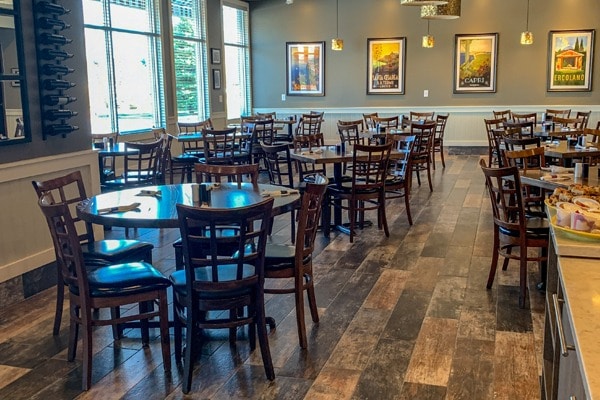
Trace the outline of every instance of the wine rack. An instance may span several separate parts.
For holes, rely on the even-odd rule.
[[[67,79],[74,69],[68,66],[68,62],[73,56],[68,50],[68,46],[73,40],[67,36],[70,25],[61,18],[71,12],[62,5],[59,0],[34,0],[34,10],[40,98],[42,121],[42,132],[44,141],[48,136],[60,136],[65,137],[70,133],[79,130],[78,126],[72,124],[69,120],[79,114],[68,107],[78,99],[69,94],[69,90],[77,84]]]

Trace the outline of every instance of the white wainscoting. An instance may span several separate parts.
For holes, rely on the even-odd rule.
[[[444,114],[448,112],[450,116],[447,123],[444,142],[445,146],[488,146],[483,119],[488,118],[493,118],[492,111],[510,109],[516,112],[537,112],[541,114],[546,108],[559,109],[572,109],[572,116],[578,111],[593,111],[588,126],[595,127],[600,115],[600,105],[574,106],[554,105],[550,106],[540,105],[532,105],[530,106],[485,106],[477,107],[473,106],[465,107],[413,107],[409,108],[401,107],[327,108],[304,108],[300,109],[284,108],[274,108],[270,109],[256,108],[254,112],[277,112],[278,118],[284,118],[291,115],[299,115],[303,113],[307,113],[312,110],[325,112],[324,121],[322,128],[326,140],[336,140],[338,137],[336,124],[338,120],[351,120],[362,119],[362,114],[378,112],[380,116],[408,115],[410,111],[420,112],[431,111]]]
[[[96,153],[90,150],[4,164],[0,164],[0,226],[2,230],[2,240],[0,240],[0,283],[56,260],[49,231],[44,218],[37,204],[37,199],[32,184],[32,180],[43,180],[62,175],[75,170],[80,170],[83,176],[88,195],[96,194],[99,190],[98,165],[98,158]],[[103,230],[99,229],[96,233],[101,237]],[[18,146],[14,146],[15,151],[19,151]]]

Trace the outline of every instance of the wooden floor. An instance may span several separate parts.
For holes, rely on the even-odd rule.
[[[195,368],[191,395],[183,396],[180,385],[182,374],[176,362],[168,376],[163,373],[159,341],[154,336],[149,349],[141,349],[138,331],[127,331],[124,339],[114,342],[109,328],[97,330],[94,337],[93,388],[85,393],[81,391],[81,361],[66,362],[68,324],[64,322],[59,337],[52,337],[54,291],[46,291],[0,314],[0,399],[175,399],[179,398],[212,399],[520,399],[538,399],[544,298],[533,288],[538,279],[537,265],[530,264],[530,297],[526,310],[518,308],[518,265],[512,261],[507,272],[499,270],[493,290],[485,290],[490,261],[492,228],[489,200],[484,193],[484,177],[477,165],[479,155],[448,156],[445,170],[439,164],[434,176],[434,191],[430,193],[426,183],[419,187],[415,184],[411,202],[414,226],[408,225],[402,200],[389,203],[388,211],[391,234],[388,239],[375,226],[359,232],[352,245],[345,235],[332,234],[328,240],[319,235],[314,270],[321,323],[314,325],[308,318],[308,350],[298,348],[292,297],[286,296],[268,297],[267,314],[274,317],[278,325],[269,338],[277,378],[272,383],[266,379],[259,352],[250,353],[244,331],[239,334],[236,347],[230,347],[226,332],[211,331]],[[172,243],[179,235],[175,230],[139,230],[136,235],[155,244],[154,264],[168,275],[174,268]],[[289,241],[289,216],[278,217],[272,241]],[[123,235],[123,231],[115,228],[109,235]]]

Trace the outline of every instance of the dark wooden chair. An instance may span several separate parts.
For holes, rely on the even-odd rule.
[[[416,173],[418,185],[421,185],[420,172],[425,171],[427,175],[430,191],[433,191],[431,175],[432,146],[433,144],[436,127],[436,121],[430,121],[419,124],[411,124],[411,135],[416,136],[411,162],[412,172]]]
[[[410,111],[409,114],[409,120],[412,121],[434,121],[435,112],[416,112]]]
[[[487,168],[484,160],[480,160],[480,165],[485,177],[493,212],[494,234],[492,258],[487,285],[488,290],[492,287],[497,268],[499,256],[504,257],[503,270],[506,270],[510,259],[519,259],[520,271],[520,283],[519,304],[520,308],[525,308],[527,293],[527,263],[533,261],[539,262],[543,283],[545,278],[549,237],[549,225],[547,219],[541,218],[530,218],[526,215],[518,167]],[[537,255],[529,255],[528,250],[531,248],[539,248],[541,252]],[[519,250],[517,255],[511,251],[515,248]]]
[[[546,166],[545,157],[545,148],[539,147],[527,147],[519,149],[504,151],[504,165],[517,167],[521,172],[526,173],[532,170],[538,170]],[[530,185],[521,185],[522,191],[522,195],[524,206],[528,216],[535,216],[541,218],[546,218],[545,208],[544,210],[545,189]],[[511,139],[506,138],[507,148],[516,146],[507,141]]]
[[[86,223],[77,235],[82,246],[82,250],[85,261],[92,268],[103,262],[110,263],[120,263],[140,261],[152,263],[152,250],[154,246],[150,243],[134,240],[95,240],[92,225]],[[87,196],[81,173],[80,171],[75,171],[66,175],[44,181],[31,181],[36,192],[38,199],[45,195],[47,202],[66,204],[71,211],[73,220],[78,226],[84,224],[75,214],[75,206],[79,203],[86,200]],[[62,317],[64,297],[64,282],[61,270],[57,268],[57,294],[56,309],[53,330],[53,335],[58,335]]]
[[[571,109],[546,109],[545,113],[546,115],[546,120],[551,120],[556,117],[567,118],[569,118],[571,113]]]
[[[433,142],[432,147],[432,165],[434,170],[436,169],[435,158],[435,153],[440,153],[440,156],[443,168],[445,168],[444,151],[444,137],[445,129],[449,115],[450,114],[437,114],[435,120],[437,124]]]
[[[587,128],[589,121],[589,119],[591,115],[591,111],[585,111],[587,112],[582,111],[578,111],[576,114],[575,118],[578,119],[582,120],[581,128]]]
[[[193,166],[204,154],[204,146],[201,138],[203,129],[213,129],[214,127],[211,118],[205,120],[194,122],[178,122],[179,136],[196,135],[198,140],[181,141],[182,145],[182,153],[172,156],[170,167],[170,181],[174,183],[174,178],[175,174],[180,174],[180,182],[182,183],[186,180],[191,183],[192,177]]]
[[[375,127],[379,126],[381,128],[386,128],[383,130],[387,131],[390,129],[400,129],[400,117],[398,116],[393,116],[389,117],[372,117],[373,122],[375,125]]]
[[[409,224],[413,224],[410,208],[410,204],[409,200],[412,183],[411,162],[416,137],[409,135],[395,135],[387,135],[387,141],[393,142],[393,148],[402,152],[403,156],[397,159],[390,160],[385,183],[386,200],[397,198],[404,198],[406,211]]]
[[[502,166],[501,144],[502,132],[504,129],[503,124],[506,120],[503,118],[496,118],[492,119],[484,119],[488,143],[488,165],[493,165]]]
[[[234,182],[240,184],[243,182],[248,182],[254,185],[258,185],[259,169],[259,164],[253,164],[231,165],[209,164],[197,163],[194,167],[196,179],[196,183],[201,183],[216,182],[220,183],[229,182]]]
[[[270,224],[273,201],[271,197],[255,205],[231,209],[218,209],[191,207],[180,204],[177,205],[186,269],[177,271],[170,276],[174,290],[173,310],[174,320],[174,343],[176,360],[180,359],[182,351],[182,328],[186,328],[186,335],[182,387],[184,394],[191,390],[193,365],[199,350],[199,334],[202,329],[230,329],[230,341],[237,327],[248,325],[250,348],[254,351],[257,331],[264,366],[267,378],[272,381],[275,377],[268,341],[264,303],[264,260],[268,229]],[[232,235],[221,235],[220,226],[237,226],[237,230]],[[237,251],[231,252],[233,245]]]
[[[375,126],[373,122],[373,117],[378,117],[378,113],[376,112],[372,113],[363,113],[363,117],[364,125],[366,129],[371,129],[375,128]]]
[[[118,190],[126,188],[154,185],[159,184],[159,177],[158,168],[161,158],[161,154],[163,146],[163,139],[158,140],[146,143],[144,142],[125,142],[125,146],[126,150],[137,150],[127,154],[124,159],[124,171],[122,175],[113,179],[107,180],[103,183],[106,190]]]
[[[389,233],[385,211],[385,182],[392,142],[381,145],[354,145],[353,149],[352,170],[352,177],[351,181],[329,186],[328,192],[332,200],[342,200],[338,201],[331,201],[334,206],[348,211],[350,223],[350,242],[353,242],[355,231],[357,214],[360,216],[359,225],[364,227],[364,212],[368,210],[377,210],[379,228],[383,227],[385,235],[389,237]],[[343,201],[348,202],[345,206]]]
[[[171,373],[170,342],[168,320],[167,289],[170,285],[170,281],[151,265],[144,262],[135,262],[120,264],[110,264],[90,270],[86,266],[78,234],[68,205],[63,203],[53,204],[53,199],[48,196],[42,196],[39,201],[39,206],[44,214],[53,240],[58,266],[61,271],[62,279],[69,289],[70,317],[69,341],[67,359],[72,362],[75,358],[80,325],[83,330],[83,359],[82,388],[87,391],[92,384],[93,331],[94,327],[120,324],[140,320],[142,328],[142,340],[144,347],[149,345],[148,319],[159,317],[160,337],[164,371]],[[121,306],[128,306],[138,303],[139,313],[131,307],[125,315],[111,312],[111,318],[100,318],[93,310],[108,308],[112,310]],[[156,301],[157,307],[151,306]]]
[[[496,119],[500,119],[511,120],[512,118],[512,113],[510,109],[508,109],[506,110],[492,111],[495,120]]]
[[[294,294],[299,343],[302,348],[307,348],[307,340],[304,311],[304,290],[306,293],[313,323],[318,323],[319,319],[313,284],[312,257],[316,235],[328,181],[325,176],[317,175],[313,183],[307,183],[302,196],[302,202],[297,217],[298,230],[292,233],[296,233],[295,246],[267,243],[265,261],[265,277],[268,283],[270,279],[282,279],[293,280],[293,284],[283,287],[279,285],[265,288],[265,293],[274,294]]]
[[[203,129],[204,156],[200,158],[199,162],[209,164],[220,164],[231,165],[241,161],[242,158],[249,158],[248,154],[240,154],[241,137],[237,132],[237,128],[230,128],[226,129]]]
[[[512,136],[520,138],[528,137],[532,136],[535,123],[531,121],[524,120],[518,121],[511,120],[503,121],[503,125],[505,130],[504,136]]]

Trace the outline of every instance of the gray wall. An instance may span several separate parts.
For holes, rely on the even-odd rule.
[[[594,59],[593,92],[546,92],[547,40],[549,30],[584,29],[599,29],[600,0],[531,0],[529,28],[534,34],[534,44],[525,47],[519,44],[520,32],[525,30],[527,0],[462,0],[462,16],[457,20],[431,21],[430,32],[435,38],[435,48],[427,49],[421,48],[421,37],[427,33],[427,21],[420,18],[420,7],[400,6],[400,0],[339,0],[339,35],[344,41],[344,51],[336,52],[331,50],[330,41],[336,34],[336,0],[297,0],[291,5],[286,5],[284,0],[264,0],[251,3],[253,100],[255,108],[287,108],[372,107],[427,107],[444,106],[461,107],[489,105],[591,105],[600,103],[600,52],[597,44]],[[499,32],[499,45],[496,93],[453,94],[453,63],[455,34],[474,34]],[[407,37],[405,95],[366,95],[366,64],[367,38],[383,38],[388,37]],[[285,102],[281,101],[281,94],[285,93],[285,41],[326,41],[325,72],[325,97],[306,97],[288,96]],[[429,98],[422,97],[424,89],[429,90]]]

